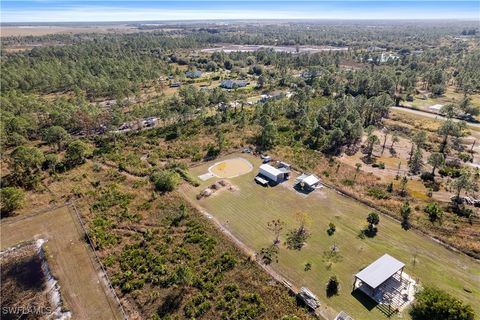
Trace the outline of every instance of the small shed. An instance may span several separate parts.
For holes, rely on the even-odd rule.
[[[320,187],[320,179],[316,176],[312,174],[313,175],[309,175],[303,174],[302,175],[298,177],[295,184],[303,189],[306,188],[311,190],[316,189]]]
[[[283,181],[284,179],[284,172],[268,164],[262,164],[259,168],[259,175],[264,177],[275,183],[279,183]]]

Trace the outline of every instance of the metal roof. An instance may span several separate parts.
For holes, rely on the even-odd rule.
[[[302,182],[310,186],[312,186],[320,182],[320,180],[314,175],[310,175],[305,178]]]
[[[276,176],[281,175],[283,175],[283,172],[276,168],[270,165],[266,164],[261,164],[259,168],[262,170],[263,170],[270,173],[271,174]]]
[[[313,175],[301,174],[296,180],[296,184],[300,183],[304,183],[308,185],[308,186],[312,186],[320,182],[320,180],[317,176]]]
[[[387,253],[381,257],[368,266],[358,273],[356,274],[356,278],[360,279],[364,283],[372,288],[376,288],[405,266],[405,264],[389,255]]]

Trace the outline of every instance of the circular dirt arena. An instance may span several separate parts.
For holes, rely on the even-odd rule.
[[[208,171],[213,175],[220,178],[233,178],[247,173],[253,170],[253,166],[250,162],[243,158],[234,158],[225,160],[224,160],[215,164],[208,168]]]

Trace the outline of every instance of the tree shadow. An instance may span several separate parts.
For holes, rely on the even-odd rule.
[[[371,228],[368,227],[364,229],[363,232],[364,235],[369,238],[373,238],[377,235],[378,231],[379,230],[375,227],[373,227]]]
[[[389,307],[389,305],[381,304],[380,304],[374,300],[362,291],[361,290],[357,288],[351,292],[351,295],[358,301],[369,311],[371,311],[376,308],[381,312],[387,317],[389,318],[398,312],[398,311]]]
[[[402,229],[406,230],[406,231],[410,229],[411,229],[411,225],[409,221],[407,220],[403,220],[401,223],[401,225]]]
[[[307,195],[314,191],[315,189],[306,188],[302,188],[299,184],[297,184],[294,186],[294,190],[295,190],[300,193],[306,195]]]
[[[181,306],[183,300],[184,294],[183,290],[181,290],[169,294],[165,297],[163,302],[157,309],[156,313],[161,317],[162,317],[175,313]]]

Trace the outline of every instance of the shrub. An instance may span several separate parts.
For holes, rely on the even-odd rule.
[[[229,253],[224,253],[215,263],[221,272],[225,272],[233,269],[237,263],[237,261],[235,257]]]
[[[208,311],[211,307],[211,302],[207,301],[205,296],[201,294],[197,294],[186,304],[184,308],[185,314],[188,318],[195,318],[200,317]]]
[[[372,225],[377,225],[379,222],[379,217],[378,213],[374,212],[371,212],[367,217],[367,222]]]
[[[420,176],[420,177],[424,182],[427,181],[434,181],[434,175],[430,172],[423,172]]]
[[[304,271],[308,271],[311,270],[312,265],[311,264],[310,262],[307,262],[304,267]]]
[[[384,170],[382,169],[385,169],[385,164],[382,162],[378,162],[380,163],[375,163],[371,166],[374,167]]]
[[[154,174],[151,176],[151,180],[154,184],[157,191],[164,192],[170,192],[174,190],[177,186],[179,182],[180,178],[178,174],[178,173],[175,172],[170,170],[164,170]]]
[[[443,211],[440,207],[436,202],[432,202],[432,203],[427,204],[424,209],[424,212],[427,213],[429,220],[433,223],[440,219],[441,219],[442,215],[443,215]]]
[[[387,192],[382,189],[378,187],[373,187],[369,189],[367,193],[368,195],[377,199],[389,199],[390,197],[390,196]]]
[[[301,250],[309,236],[310,235],[306,232],[301,232],[297,229],[293,229],[288,233],[287,237],[286,244],[289,249]]]
[[[456,178],[460,176],[462,172],[463,171],[459,168],[455,167],[444,166],[439,170],[439,174],[442,176],[448,176],[452,178]]]
[[[471,154],[464,152],[460,152],[462,153],[459,153],[458,157],[464,162],[473,162],[473,156]]]
[[[329,223],[329,228],[327,230],[327,234],[330,236],[334,234],[336,230],[336,228],[335,224],[331,223]]]
[[[431,287],[426,287],[416,294],[416,300],[413,304],[410,314],[413,320],[433,319],[452,320],[473,320],[475,317],[474,311],[470,305],[464,304],[459,300],[453,297],[447,293],[437,288]]]
[[[387,192],[392,193],[393,191],[393,182],[392,182],[388,184],[386,190]]]
[[[70,165],[73,166],[83,163],[87,157],[88,157],[92,154],[92,150],[91,146],[87,144],[80,140],[75,140],[71,142],[70,142],[67,147],[65,157],[66,162]]]
[[[366,228],[362,231],[364,235],[364,236],[371,237],[375,237],[378,231],[376,225],[378,225],[380,220],[379,217],[378,213],[374,212],[372,212],[367,216],[367,220],[368,224]]]
[[[349,186],[353,186],[354,183],[353,180],[349,179],[343,179],[342,182],[344,185]]]
[[[278,264],[278,247],[275,245],[271,245],[269,246],[261,249],[260,254],[261,259],[262,261],[265,265],[269,265],[273,262],[277,262]]]
[[[215,158],[220,154],[220,150],[213,145],[214,144],[209,144],[208,146],[207,153],[207,157],[210,158]]]
[[[0,189],[0,212],[3,216],[5,214],[9,215],[14,211],[22,207],[24,202],[25,195],[24,191],[20,188],[12,187],[8,187]]]

